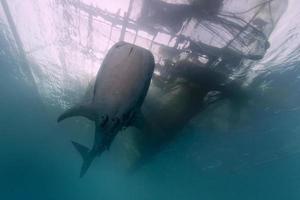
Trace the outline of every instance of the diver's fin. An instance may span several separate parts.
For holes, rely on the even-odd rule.
[[[73,117],[76,116],[82,116],[87,118],[91,120],[94,120],[96,116],[94,111],[93,110],[92,106],[88,105],[77,105],[67,110],[58,117],[57,122],[59,122],[67,118]]]
[[[82,157],[83,161],[83,162],[80,173],[80,178],[84,176],[92,162],[96,156],[96,155],[95,151],[91,150],[90,152],[88,148],[82,145],[72,141],[72,143],[77,151],[79,152]]]

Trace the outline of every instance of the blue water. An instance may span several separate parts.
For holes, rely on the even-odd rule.
[[[271,37],[271,47],[263,61],[257,64],[255,69],[252,73],[255,77],[250,84],[254,91],[251,104],[246,107],[243,115],[245,119],[233,129],[225,129],[227,115],[218,117],[212,127],[207,126],[205,119],[214,119],[209,112],[205,112],[198,119],[187,126],[182,133],[170,143],[158,154],[134,173],[128,173],[113,152],[106,152],[101,158],[97,158],[84,178],[80,179],[79,174],[81,163],[81,158],[71,145],[70,141],[74,140],[89,144],[92,139],[92,126],[88,121],[83,119],[71,120],[61,125],[56,124],[57,115],[63,110],[54,107],[44,101],[31,80],[23,79],[28,75],[20,73],[20,68],[23,64],[18,64],[18,58],[13,54],[4,57],[0,53],[0,199],[10,200],[21,199],[42,199],[56,200],[65,199],[146,200],[159,199],[218,200],[236,199],[251,200],[295,200],[300,199],[300,88],[300,82],[299,37],[300,31],[297,20],[290,21],[299,16],[299,10],[290,8],[278,25],[279,27]],[[5,41],[0,41],[1,48],[7,48]],[[79,96],[71,93],[69,97]],[[292,1],[296,7],[299,3]],[[221,102],[219,109],[223,109]],[[212,109],[217,110],[218,106]]]
[[[299,199],[300,176],[299,171],[300,165],[299,142],[299,113],[295,111],[281,114],[269,114],[261,115],[251,124],[251,128],[230,133],[221,133],[205,132],[198,129],[188,129],[189,133],[187,137],[180,137],[164,151],[137,173],[130,175],[122,172],[114,163],[113,159],[106,155],[96,160],[86,177],[82,179],[78,178],[80,158],[70,145],[67,131],[57,126],[54,118],[46,113],[42,104],[38,102],[33,90],[14,78],[1,76],[1,127],[0,193],[3,199],[66,199],[185,199]]]

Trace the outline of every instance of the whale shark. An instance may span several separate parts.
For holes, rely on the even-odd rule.
[[[65,119],[76,116],[83,116],[95,122],[95,130],[94,143],[91,149],[75,142],[72,143],[83,159],[83,162],[80,173],[80,177],[84,176],[95,157],[99,156],[106,150],[108,150],[115,137],[120,130],[132,125],[140,112],[140,108],[143,103],[148,90],[155,66],[153,54],[148,50],[138,46],[124,42],[118,42],[108,51],[97,74],[94,86],[92,98],[91,102],[82,102],[74,106],[67,110],[58,117],[57,121],[60,122]]]

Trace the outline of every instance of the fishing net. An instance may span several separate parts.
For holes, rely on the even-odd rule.
[[[1,31],[7,30],[10,40],[5,40],[16,49],[15,56],[19,60],[27,60],[21,63],[21,70],[29,74],[39,93],[50,105],[56,105],[68,106],[76,102],[95,75],[108,49],[116,42],[122,40],[144,47],[152,51],[155,56],[156,63],[163,63],[167,60],[174,62],[183,59],[188,59],[200,64],[205,67],[217,68],[224,72],[229,73],[239,68],[244,60],[258,60],[262,58],[269,46],[268,38],[280,17],[286,9],[287,0],[185,0],[105,0],[101,1],[85,0],[47,0],[43,1],[25,0],[2,0],[0,9]],[[0,53],[13,55],[12,50],[5,50]],[[0,40],[6,39],[2,33]]]

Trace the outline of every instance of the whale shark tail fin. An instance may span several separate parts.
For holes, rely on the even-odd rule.
[[[96,117],[95,112],[93,110],[92,106],[88,105],[79,105],[72,107],[64,112],[58,117],[57,122],[59,122],[67,118],[73,117],[76,116],[82,116],[87,118],[91,120],[94,120]]]
[[[84,176],[97,154],[95,151],[91,150],[90,150],[86,147],[78,143],[72,141],[72,143],[77,151],[79,152],[83,160],[83,162],[80,173],[80,178],[82,178]]]

